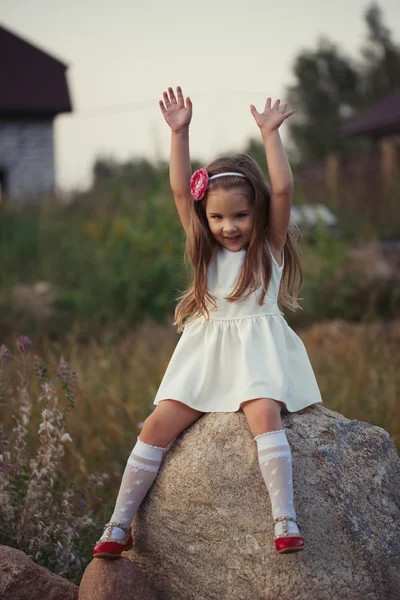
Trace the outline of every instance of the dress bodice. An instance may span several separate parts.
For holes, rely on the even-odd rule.
[[[225,298],[230,295],[238,280],[242,269],[247,250],[243,249],[237,252],[232,252],[225,248],[218,245],[214,250],[213,256],[208,266],[207,275],[207,283],[208,291],[216,298],[218,310],[212,309],[210,304],[210,319],[231,319],[244,318],[272,314],[281,314],[277,304],[279,289],[283,271],[284,263],[279,267],[270,249],[272,265],[272,274],[270,283],[262,305],[259,304],[260,293],[259,289],[246,298],[229,303]]]

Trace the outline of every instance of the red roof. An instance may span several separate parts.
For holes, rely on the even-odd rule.
[[[400,133],[400,87],[391,94],[380,100],[357,115],[351,117],[344,122],[340,132],[342,136],[347,137],[359,135],[374,135],[379,136],[391,133]]]
[[[71,112],[72,108],[66,78],[66,65],[0,25],[0,80],[1,84],[0,103],[0,118],[9,117],[53,117],[60,113]]]

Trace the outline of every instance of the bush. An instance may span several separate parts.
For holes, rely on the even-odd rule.
[[[183,262],[184,234],[173,201],[155,193],[146,198],[137,198],[132,190],[115,184],[112,191],[108,183],[101,192],[96,190],[96,205],[92,193],[80,199],[80,205],[56,206],[6,213],[0,223],[0,252],[2,256],[2,268],[0,272],[0,287],[3,291],[3,324],[16,324],[27,331],[34,331],[35,318],[17,314],[13,301],[13,293],[16,283],[30,284],[43,281],[51,283],[54,295],[52,316],[40,325],[40,329],[59,336],[69,332],[75,323],[79,322],[83,335],[97,337],[102,328],[111,325],[117,334],[147,318],[161,323],[172,313],[179,290],[186,286]]]
[[[335,319],[339,318],[350,321],[361,322],[384,319],[388,320],[400,317],[400,287],[397,281],[370,279],[366,276],[365,270],[349,259],[350,249],[350,243],[333,235],[320,219],[314,233],[312,245],[305,245],[302,265],[304,269],[304,282],[300,293],[302,310],[295,313],[287,312],[288,322],[293,325],[307,326],[316,321]],[[309,268],[311,264],[317,264],[317,268]]]

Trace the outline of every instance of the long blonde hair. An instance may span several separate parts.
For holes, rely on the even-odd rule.
[[[263,292],[258,303],[262,305],[270,282],[272,271],[272,262],[267,240],[269,213],[271,192],[265,177],[258,165],[251,157],[245,154],[236,154],[216,159],[206,167],[209,176],[224,172],[237,171],[245,175],[247,179],[236,176],[221,177],[209,182],[207,193],[201,201],[193,201],[190,205],[190,223],[186,241],[185,256],[185,263],[190,273],[192,282],[188,289],[177,298],[179,302],[175,310],[175,322],[179,332],[183,331],[184,325],[201,316],[209,320],[209,309],[208,302],[216,309],[216,298],[210,294],[207,288],[207,269],[215,249],[218,243],[211,233],[206,215],[207,196],[208,192],[217,188],[230,189],[238,187],[246,194],[253,207],[253,228],[243,267],[236,286],[226,300],[232,302],[249,295],[261,286]],[[294,311],[301,306],[296,301],[303,282],[303,278],[297,241],[301,233],[297,225],[290,221],[284,248],[284,266],[278,298],[278,303]],[[295,284],[297,273],[300,281]]]

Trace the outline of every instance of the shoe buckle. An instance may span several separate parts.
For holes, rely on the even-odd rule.
[[[281,516],[283,517],[278,517],[274,519],[274,524],[276,524],[280,522],[282,522],[283,529],[282,533],[275,536],[275,539],[287,537],[289,537],[293,534],[289,534],[287,524],[288,521],[293,521],[297,526],[299,530],[301,529],[296,519],[292,517],[288,516]]]
[[[126,544],[128,537],[129,539],[130,530],[124,523],[118,522],[110,522],[106,523],[104,527],[106,531],[106,537],[98,541],[105,542],[111,541],[117,543],[122,545]],[[115,526],[121,529],[126,533],[125,537],[120,540],[112,538],[112,530]]]

